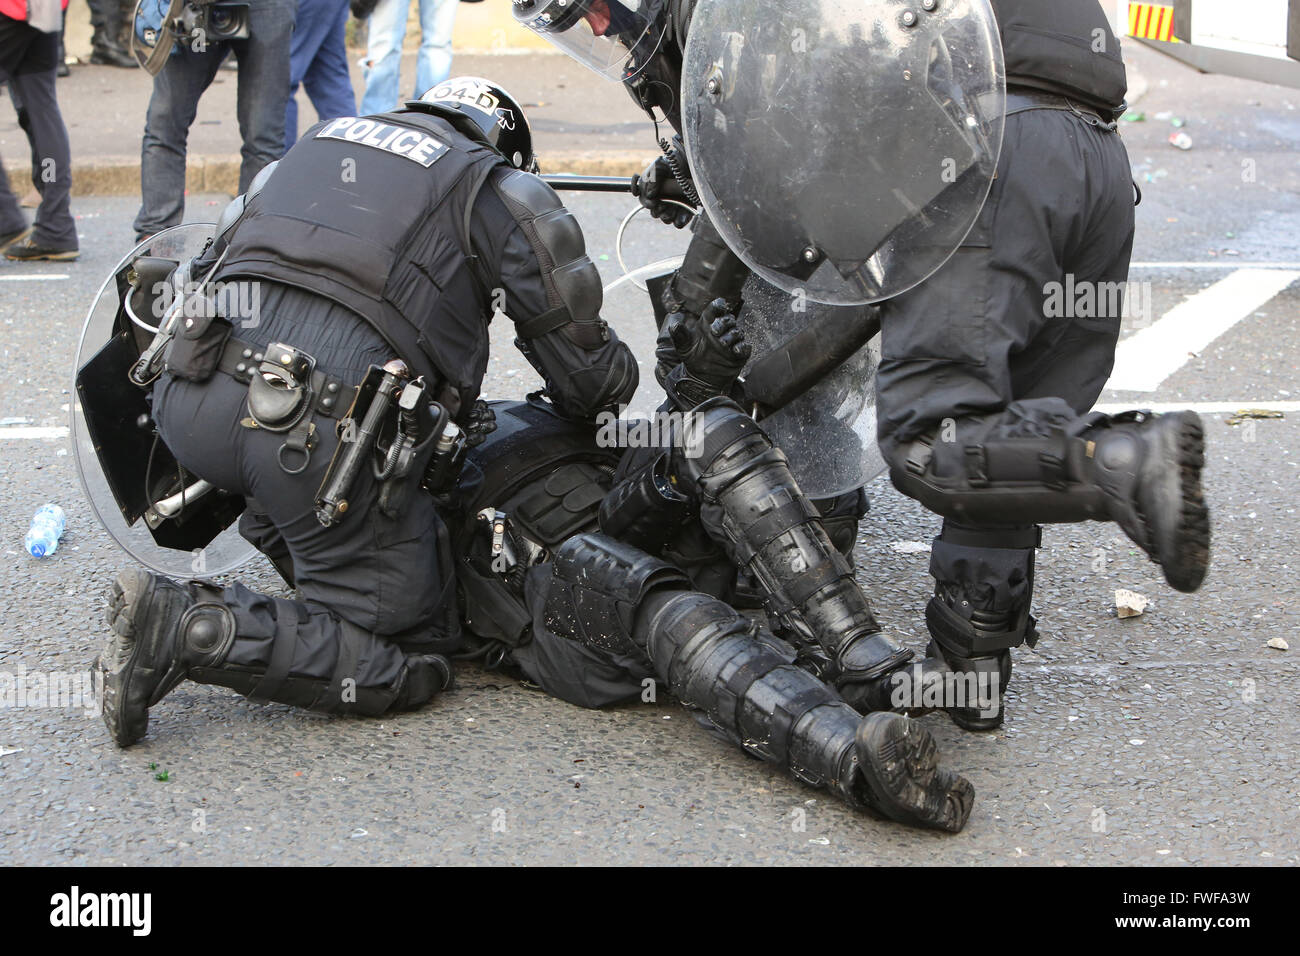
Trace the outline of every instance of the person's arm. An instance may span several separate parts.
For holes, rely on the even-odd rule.
[[[587,255],[581,228],[552,188],[538,177],[515,169],[495,174],[476,203],[476,241],[484,235],[489,269],[499,278],[505,312],[516,325],[518,347],[546,382],[547,393],[560,411],[568,416],[591,420],[601,411],[614,411],[631,400],[638,384],[637,362],[628,348],[600,316],[603,294],[599,273]]]

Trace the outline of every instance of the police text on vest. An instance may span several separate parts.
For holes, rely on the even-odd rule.
[[[428,169],[449,147],[431,136],[408,127],[387,124],[371,118],[344,117],[332,121],[317,133],[314,138],[331,138],[382,150],[406,158]]]

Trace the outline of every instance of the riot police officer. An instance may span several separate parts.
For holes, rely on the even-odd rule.
[[[121,747],[145,735],[149,709],[184,678],[230,687],[250,697],[336,713],[376,714],[419,706],[452,683],[446,655],[460,644],[447,535],[432,498],[419,490],[438,445],[454,426],[469,434],[486,430],[477,396],[488,360],[487,324],[498,307],[513,319],[520,348],[545,379],[551,401],[564,414],[583,420],[627,402],[637,388],[636,360],[600,317],[601,285],[575,220],[538,176],[525,114],[505,90],[480,79],[459,77],[390,113],[320,122],[226,211],[213,244],[185,268],[200,297],[222,283],[239,284],[251,294],[217,296],[219,309],[186,308],[184,324],[167,343],[151,396],[159,437],[186,470],[249,501],[240,531],[267,553],[299,591],[293,600],[197,581],[182,585],[141,570],[124,571],[112,587],[108,617],[112,632],[94,666],[103,679],[104,721]],[[382,448],[371,424],[388,436]]]
[[[1113,520],[1161,566],[1171,587],[1192,592],[1202,584],[1209,562],[1209,519],[1202,492],[1203,430],[1196,413],[1088,415],[1112,368],[1121,315],[1051,319],[1044,303],[1053,282],[1103,288],[1126,281],[1134,231],[1134,197],[1127,154],[1116,130],[1127,87],[1119,45],[1097,0],[991,0],[1005,54],[1007,81],[1006,136],[992,193],[970,235],[949,263],[920,286],[883,303],[882,356],[877,381],[879,440],[895,486],[946,519],[931,553],[936,593],[927,608],[928,664],[969,674],[995,676],[1003,689],[1011,675],[1011,649],[1038,640],[1030,607],[1040,523]],[[658,109],[680,133],[682,52],[697,0],[584,0],[568,4],[514,0],[519,19],[598,72],[620,80],[648,113]],[[676,287],[739,288],[740,263],[701,216]],[[642,199],[658,217],[683,225],[678,207],[660,200],[660,186],[683,176],[680,155],[657,161],[642,178]],[[996,728],[1005,716],[1000,708],[949,707],[953,720],[971,731]]]

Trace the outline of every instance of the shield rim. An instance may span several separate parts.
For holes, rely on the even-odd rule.
[[[996,17],[988,0],[968,0],[981,6],[993,28],[990,36],[995,52],[995,92],[998,106],[996,128],[989,140],[992,145],[991,172],[984,184],[981,197],[959,239],[946,254],[927,272],[908,284],[874,297],[860,299],[830,298],[808,287],[806,282],[772,268],[758,264],[736,239],[734,227],[727,223],[714,222],[714,226],[730,250],[756,275],[788,294],[800,294],[819,304],[837,306],[858,306],[878,304],[909,292],[938,273],[964,244],[976,226],[991,193],[1005,140],[1005,109],[1007,81],[1004,52]],[[702,195],[712,199],[714,208],[720,206],[716,192],[699,173],[704,167],[699,163],[693,134],[683,112],[682,136],[690,166]],[[692,45],[704,42],[694,40],[702,31],[692,29],[684,50],[679,102],[687,102],[688,65]],[[699,215],[710,215],[710,202],[704,201]]]
[[[68,421],[74,464],[82,494],[97,522],[117,548],[141,565],[160,574],[175,576],[177,569],[143,557],[122,540],[102,514],[99,504],[88,486],[82,460],[81,449],[84,427],[78,425],[78,410],[81,404],[76,387],[76,377],[88,359],[85,354],[87,337],[91,323],[104,296],[123,268],[161,235],[176,230],[206,227],[210,235],[215,233],[218,224],[205,222],[186,222],[166,229],[134,245],[131,250],[118,260],[97,291],[82,323],[72,369]],[[203,570],[203,577],[228,574],[247,566],[258,554],[256,548],[244,541],[246,548],[218,566]],[[219,537],[238,537],[237,526],[232,523]],[[192,552],[158,547],[160,551],[170,551],[178,555],[188,555]]]

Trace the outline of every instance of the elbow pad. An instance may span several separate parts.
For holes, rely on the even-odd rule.
[[[547,312],[517,326],[520,338],[528,341],[556,330],[579,347],[589,351],[601,348],[610,340],[609,329],[599,315],[603,299],[602,285],[598,271],[586,254],[585,241],[580,226],[552,188],[537,176],[521,171],[513,171],[493,181],[496,191],[525,235],[538,261],[549,308]]]
[[[636,360],[627,345],[614,337],[600,349],[593,352],[581,350],[559,332],[552,332],[531,341],[517,340],[516,344],[545,380],[547,393],[560,411],[568,417],[585,420],[594,419],[601,411],[615,411],[630,402],[639,384],[639,373]]]

